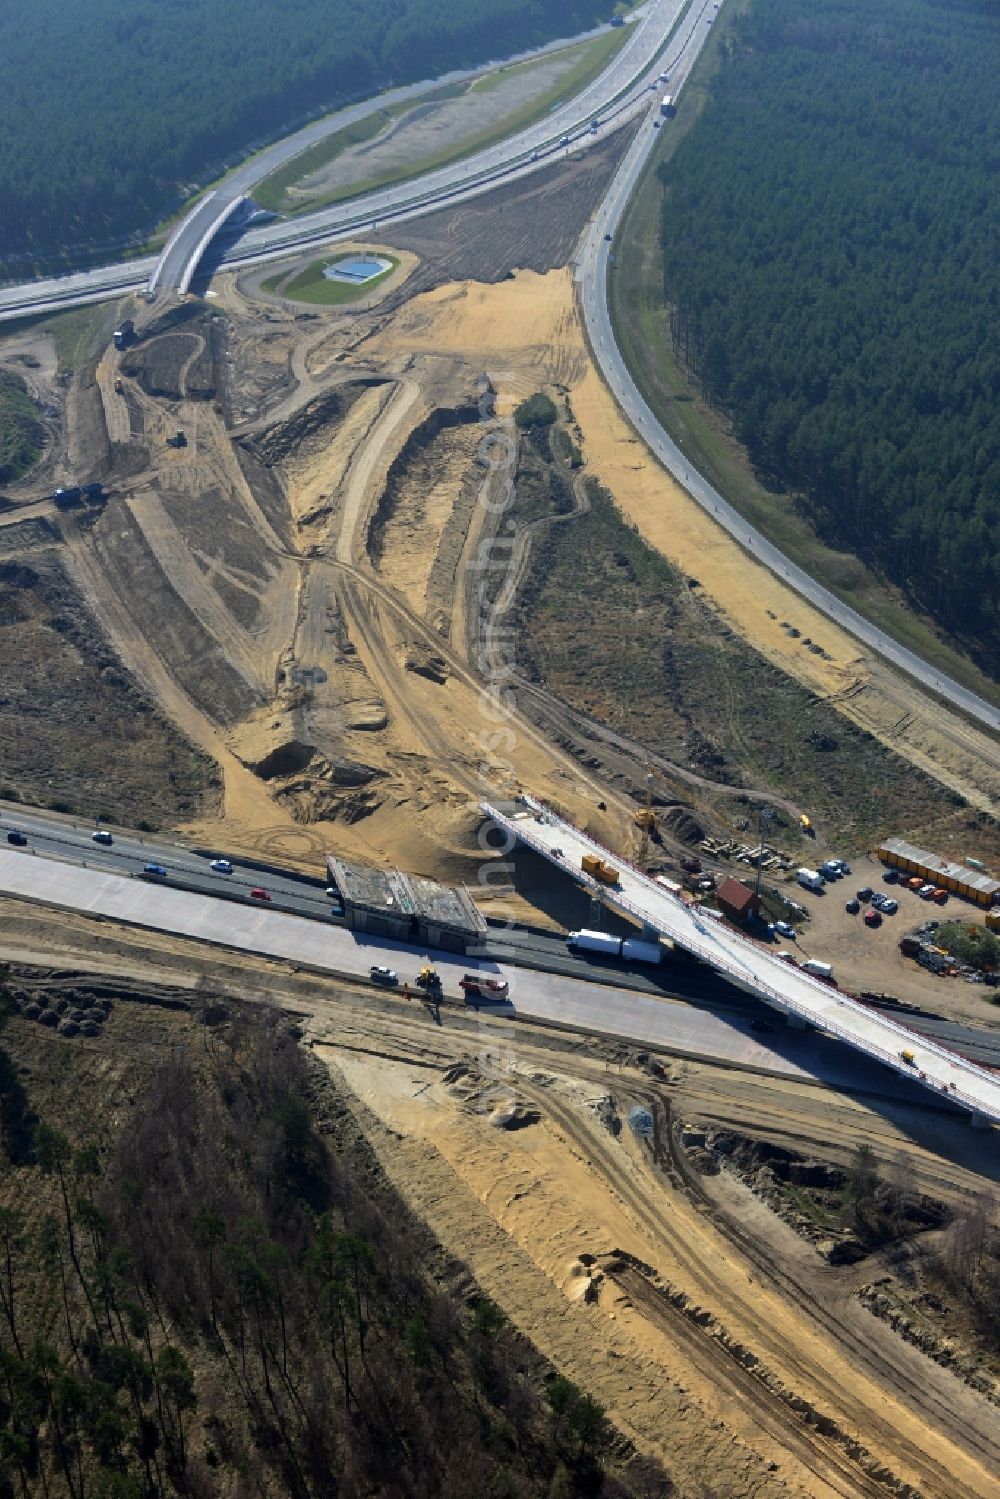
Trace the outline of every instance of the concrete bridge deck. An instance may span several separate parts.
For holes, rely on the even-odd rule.
[[[693,905],[607,849],[531,797],[524,796],[502,808],[483,801],[479,809],[506,834],[511,848],[518,841],[531,848],[615,909],[698,957],[733,983],[785,1014],[792,1023],[803,1021],[832,1034],[870,1058],[925,1086],[938,1096],[968,1109],[977,1123],[1000,1122],[1000,1077],[865,1005],[861,1001],[779,958],[764,944],[737,933],[718,918]],[[580,863],[585,854],[596,855],[619,870],[620,884],[608,887],[584,873]]]

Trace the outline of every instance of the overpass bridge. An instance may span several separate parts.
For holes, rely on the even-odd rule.
[[[926,1087],[939,1098],[968,1109],[975,1124],[1000,1123],[1000,1077],[778,957],[764,944],[733,931],[719,917],[697,907],[606,848],[526,794],[503,808],[481,801],[481,813],[506,834],[509,849],[519,842],[529,847],[616,910],[702,960],[729,981],[783,1013],[792,1024],[810,1024]],[[599,883],[581,869],[581,860],[587,854],[596,856],[618,869],[621,882],[613,887]]]
[[[229,219],[244,208],[248,201],[246,195],[213,190],[198,201],[172,232],[149,279],[147,291],[151,294],[174,291],[183,296],[187,293],[196,270],[210,243]]]

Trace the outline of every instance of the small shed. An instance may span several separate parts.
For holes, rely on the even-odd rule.
[[[742,882],[728,875],[722,882],[715,893],[716,904],[730,920],[742,925],[747,923],[750,919],[759,915],[760,901],[755,892]]]

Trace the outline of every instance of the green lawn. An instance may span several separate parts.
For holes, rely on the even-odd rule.
[[[324,276],[324,269],[342,256],[314,262],[290,280],[286,280],[287,273],[280,273],[261,283],[263,290],[296,301],[317,305],[336,306],[362,299],[379,286],[398,268],[399,260],[389,255],[380,256],[392,263],[388,268],[362,285],[354,285],[331,280]]]
[[[332,161],[348,147],[372,138],[394,118],[413,108],[413,104],[394,106],[333,134],[263,181],[254,191],[254,199],[260,206],[294,216],[423,174],[480,151],[532,125],[585,87],[606,68],[632,31],[627,25],[565,50],[577,54],[575,64],[555,82],[549,90],[473,136],[467,136],[435,154],[368,179],[339,188],[333,193],[289,200],[287,194],[289,187]],[[421,104],[455,96],[466,89],[476,92],[491,91],[517,74],[538,68],[552,58],[537,58],[502,69],[467,84],[444,89],[421,100]]]
[[[730,0],[718,21],[678,105],[678,116],[660,131],[659,148],[652,154],[616,235],[616,267],[609,284],[609,300],[616,339],[632,375],[654,413],[698,469],[748,520],[795,562],[853,608],[900,642],[988,701],[1000,703],[1000,688],[905,604],[904,600],[855,556],[829,548],[795,510],[788,495],[768,491],[754,476],[744,451],[732,437],[723,418],[700,399],[698,388],[675,358],[664,291],[659,236],[661,192],[655,168],[671,155],[706,103],[708,87],[717,70],[720,49],[726,44],[726,20],[745,9],[749,0]]]

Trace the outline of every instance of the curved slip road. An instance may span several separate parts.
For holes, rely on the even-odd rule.
[[[607,295],[608,270],[613,250],[613,237],[658,137],[656,129],[640,129],[585,235],[578,252],[576,276],[586,329],[594,356],[619,407],[643,439],[649,450],[706,512],[738,542],[819,611],[914,680],[995,733],[1000,733],[1000,710],[931,665],[878,628],[801,569],[749,523],[694,467],[657,419],[637,387],[616,343]],[[667,50],[664,65],[670,69],[670,90],[675,96],[682,90],[709,34],[715,7],[712,3],[700,5]]]
[[[531,127],[441,170],[296,219],[251,230],[223,257],[226,265],[245,265],[284,257],[304,247],[329,243],[373,226],[373,222],[417,217],[446,204],[472,197],[550,165],[563,149],[561,138],[569,133],[577,150],[609,135],[645,105],[644,96],[664,42],[688,0],[650,0],[630,28],[632,33],[606,69],[586,88]],[[0,321],[111,298],[153,283],[155,288],[179,287],[192,273],[191,260],[225,204],[249,195],[256,184],[322,138],[386,107],[420,97],[455,82],[472,80],[497,64],[447,74],[384,94],[316,123],[256,155],[199,203],[174,231],[162,255],[0,290]],[[581,37],[562,40],[508,60],[514,62],[562,48],[597,34],[593,31]],[[602,122],[597,131],[589,129],[596,115]]]

